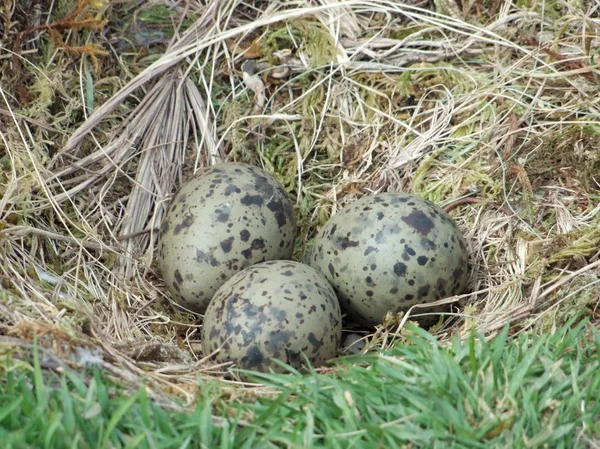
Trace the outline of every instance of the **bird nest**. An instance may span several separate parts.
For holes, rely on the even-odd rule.
[[[445,299],[453,308],[431,331],[441,341],[474,331],[489,338],[509,324],[511,332],[549,332],[580,311],[597,316],[600,227],[599,71],[594,59],[600,22],[592,12],[559,5],[544,12],[495,1],[483,10],[474,2],[438,2],[337,1],[253,2],[253,6],[234,0],[184,3],[138,2],[136,11],[98,1],[80,0],[68,10],[43,10],[28,23],[18,8],[2,10],[5,35],[0,65],[6,81],[0,88],[0,148],[2,153],[0,342],[19,360],[37,344],[43,367],[60,371],[98,365],[121,383],[135,388],[143,380],[154,398],[172,406],[173,395],[193,402],[200,376],[221,376],[238,395],[259,388],[203,358],[199,333],[203,318],[183,310],[170,300],[156,266],[156,235],[172,192],[197,169],[223,161],[243,161],[265,168],[283,184],[295,203],[300,229],[294,259],[300,260],[318,229],[344,204],[373,192],[404,191],[416,193],[446,208],[464,233],[471,257],[471,282],[468,294]],[[404,338],[409,315],[388,317],[385,324],[363,337],[365,352],[387,347]]]

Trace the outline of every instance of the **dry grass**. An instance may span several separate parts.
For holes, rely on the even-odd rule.
[[[169,8],[157,1],[143,2],[136,14],[104,1],[63,1],[40,5],[39,15],[26,18],[14,1],[5,1],[0,8],[4,37],[0,38],[0,155],[2,182],[0,248],[1,267],[0,338],[3,345],[27,348],[35,332],[58,359],[46,359],[48,368],[71,369],[83,361],[99,364],[128,385],[146,380],[154,396],[170,403],[166,392],[194,401],[198,375],[222,372],[223,367],[213,367],[200,357],[199,320],[170,303],[154,265],[155,236],[171,192],[194,170],[221,160],[241,160],[260,165],[276,175],[296,200],[301,232],[295,257],[301,259],[316,229],[344,204],[366,193],[392,190],[412,191],[447,207],[469,240],[473,264],[471,294],[449,299],[459,307],[435,332],[441,339],[476,328],[491,337],[510,321],[513,333],[527,331],[550,332],[581,308],[598,319],[600,271],[600,144],[599,67],[594,58],[600,43],[599,5],[576,2],[489,2],[484,8],[473,2],[417,2],[302,0],[286,2],[188,1]],[[405,317],[370,336],[370,348],[401,338]],[[241,64],[248,59],[261,59],[270,70],[256,75],[242,73]],[[232,396],[258,394],[254,388],[239,389],[231,386]],[[81,22],[94,17],[93,27]],[[65,27],[64,17],[77,23]]]

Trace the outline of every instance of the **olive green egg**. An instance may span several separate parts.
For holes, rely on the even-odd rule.
[[[283,371],[282,367],[272,360],[277,359],[297,369],[302,369],[307,359],[314,368],[320,366],[337,355],[342,333],[342,318],[338,300],[331,286],[321,274],[309,266],[296,261],[269,261],[252,266],[233,276],[218,290],[205,313],[201,334],[204,356],[213,354],[216,362],[234,362],[237,368],[256,371]]]
[[[340,301],[342,309],[350,320],[367,327],[373,327],[381,323],[388,312],[396,313],[407,311],[416,304],[425,304],[447,297],[463,293],[469,279],[468,252],[463,235],[455,223],[441,208],[419,196],[405,193],[382,193],[361,198],[347,205],[329,219],[315,238],[307,262],[323,274],[333,286]],[[437,306],[433,308],[413,310],[412,314],[435,313],[446,311],[448,306]],[[423,324],[431,324],[432,317],[417,319]]]
[[[241,163],[223,163],[201,170],[183,184],[173,197],[162,220],[158,240],[158,264],[167,288],[175,301],[190,310],[200,313],[205,311],[210,300],[219,287],[235,274],[252,265],[265,261],[291,258],[297,229],[292,202],[284,188],[277,180],[261,168]]]

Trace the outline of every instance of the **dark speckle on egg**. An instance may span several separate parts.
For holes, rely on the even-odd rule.
[[[162,234],[167,233],[169,230],[169,222],[165,220],[166,221],[163,221],[161,225],[160,232]]]
[[[328,268],[329,272],[333,277],[335,274],[335,269],[333,264],[331,263],[329,263]]]
[[[235,239],[233,238],[235,237],[230,237],[220,242],[220,245],[224,253],[226,254],[230,252],[232,248],[232,244]]]
[[[427,236],[434,226],[433,221],[425,214],[421,211],[416,210],[405,216],[400,219],[415,230],[419,233]]]
[[[247,349],[246,354],[241,358],[242,362],[248,369],[253,369],[262,366],[265,360],[263,355],[260,349],[257,345],[253,345]]]
[[[370,254],[376,252],[374,253],[378,252],[378,249],[376,247],[370,246],[365,250],[364,255],[367,256]]]
[[[227,212],[217,211],[217,217],[216,217],[218,222],[225,223],[229,220],[229,213]]]
[[[395,265],[394,263],[393,271],[396,275],[397,276],[404,276],[406,273],[407,267],[404,263],[398,262]]]
[[[347,236],[341,239],[340,247],[344,250],[351,247],[356,247],[360,244],[359,243],[358,241],[349,240],[351,239]]]
[[[271,200],[267,205],[268,209],[274,213],[278,224],[280,228],[284,227],[287,222],[288,211],[285,210],[285,206],[283,202],[279,200]]]
[[[246,194],[241,200],[241,204],[248,206],[253,205],[261,207],[262,206],[264,202],[264,198],[260,195],[256,195]]]
[[[179,270],[175,270],[174,275],[174,277],[177,283],[180,284],[183,282],[183,278],[180,273]]]
[[[180,223],[176,224],[174,230],[174,234],[176,235],[180,234],[182,230],[186,230],[190,228],[194,222],[195,221],[195,217],[193,215],[189,214],[185,216],[185,217]]]
[[[250,259],[253,255],[255,251],[261,251],[265,249],[265,243],[263,239],[259,238],[252,240],[250,247],[246,249],[241,251],[241,253],[246,259]]]
[[[225,187],[224,196],[227,197],[228,197],[232,195],[241,193],[241,189],[238,187],[234,185],[227,185],[226,189]]]

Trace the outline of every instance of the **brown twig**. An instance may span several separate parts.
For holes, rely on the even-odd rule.
[[[454,201],[450,203],[443,207],[444,211],[448,213],[455,208],[461,205],[466,204],[480,204],[484,202],[480,198],[470,197],[465,198],[461,198]],[[486,204],[503,213],[507,215],[514,215],[513,212],[498,204],[491,202],[486,203]]]
[[[122,241],[137,237],[152,232],[158,232],[160,228],[150,228],[152,229],[147,229],[127,234],[116,237],[118,241]]]
[[[528,39],[523,43],[534,46],[538,46],[540,51],[548,55],[557,61],[561,62],[562,64],[570,70],[576,70],[585,68],[589,68],[590,66],[579,61],[573,61],[569,60],[564,56],[554,51],[549,48],[549,44],[539,47],[540,46],[539,42],[535,39]],[[580,73],[580,75],[593,82],[597,82],[594,73],[586,72],[584,73]]]
[[[94,64],[95,69],[99,70],[98,56],[105,56],[109,54],[97,44],[87,44],[83,46],[77,47],[70,46],[65,43],[59,31],[70,30],[78,30],[82,29],[95,30],[99,29],[108,22],[89,15],[77,21],[78,16],[82,13],[89,4],[91,0],[78,0],[77,8],[62,19],[48,24],[41,24],[24,30],[16,36],[13,55],[13,64],[15,76],[15,85],[18,91],[23,95],[30,96],[20,81],[21,66],[20,59],[21,54],[20,49],[23,37],[41,30],[45,30],[49,32],[50,37],[55,44],[71,54],[81,54],[85,53],[89,54]]]

